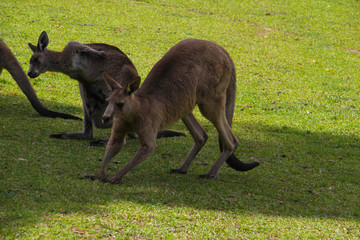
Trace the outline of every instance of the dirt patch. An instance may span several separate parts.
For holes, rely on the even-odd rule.
[[[345,49],[348,51],[360,54],[360,50],[352,49]]]

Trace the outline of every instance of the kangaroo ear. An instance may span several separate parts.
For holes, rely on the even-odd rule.
[[[43,31],[40,36],[38,40],[37,49],[38,50],[44,52],[46,49],[48,45],[49,41],[49,39],[47,33],[44,31]]]
[[[29,48],[31,49],[33,53],[35,53],[37,49],[37,47],[36,46],[30,43],[28,43]]]
[[[109,87],[113,92],[114,89],[118,89],[123,87],[113,79],[107,72],[103,72],[103,77]]]
[[[140,85],[141,79],[138,75],[137,77],[136,77],[131,80],[130,81],[127,85],[126,88],[126,92],[127,90],[128,95],[130,95],[138,89]]]

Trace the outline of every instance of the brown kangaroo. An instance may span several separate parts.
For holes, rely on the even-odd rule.
[[[109,103],[103,117],[106,122],[113,117],[113,128],[100,169],[95,176],[86,176],[92,179],[98,179],[112,183],[119,183],[125,174],[148,157],[155,148],[157,131],[169,126],[181,118],[193,138],[195,143],[181,166],[177,169],[172,170],[173,173],[186,173],[190,164],[206,142],[208,136],[195,117],[192,112],[196,104],[197,104],[203,116],[207,118],[216,128],[219,134],[221,154],[209,171],[199,177],[204,178],[215,178],[218,174],[221,166],[225,161],[233,168],[239,171],[246,171],[258,166],[259,162],[245,163],[241,162],[233,153],[238,145],[238,141],[234,135],[231,128],[236,92],[236,79],[234,63],[227,52],[221,47],[211,42],[193,39],[189,39],[180,42],[168,51],[152,69],[140,88],[133,93],[131,89],[139,85],[140,80],[137,76],[124,85],[119,84],[105,72],[103,77],[114,91],[108,99]],[[128,132],[135,132],[139,135],[140,148],[131,160],[108,181],[105,176],[106,164],[121,150],[124,138]]]
[[[116,47],[110,45],[97,43],[91,44],[82,44],[71,40],[61,52],[52,51],[47,48],[49,41],[47,33],[44,30],[39,37],[37,47],[29,43],[28,45],[33,52],[28,73],[29,77],[34,78],[47,71],[61,72],[78,81],[83,105],[84,119],[82,132],[54,134],[49,136],[53,138],[68,139],[93,139],[93,126],[101,129],[108,128],[112,126],[111,122],[104,123],[101,118],[108,104],[106,98],[110,95],[111,91],[103,78],[102,73],[106,70],[119,84],[126,85],[129,80],[138,76],[137,70],[129,58],[120,50]],[[158,136],[161,137],[182,136],[185,134],[171,131],[161,131]],[[101,140],[97,142],[92,142],[92,145],[104,145],[107,141]]]
[[[0,38],[0,75],[3,68],[7,70],[11,75],[30,102],[33,107],[41,116],[54,118],[58,117],[66,119],[73,119],[82,120],[75,116],[67,114],[51,111],[44,107],[38,98],[28,78],[15,57],[12,52],[4,42]]]

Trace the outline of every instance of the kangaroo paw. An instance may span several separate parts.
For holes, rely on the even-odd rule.
[[[171,169],[169,173],[170,174],[176,173],[181,174],[186,174],[187,172],[188,171],[183,171],[179,169]]]

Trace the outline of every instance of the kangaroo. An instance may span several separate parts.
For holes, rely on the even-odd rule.
[[[16,58],[12,52],[6,44],[0,38],[0,73],[1,75],[2,69],[6,69],[11,75],[30,102],[33,107],[41,116],[54,118],[58,117],[66,119],[73,119],[82,120],[75,116],[63,113],[51,111],[44,107],[38,98],[28,78],[18,62]]]
[[[34,78],[47,71],[61,72],[78,81],[79,83],[80,94],[82,99],[84,116],[82,132],[53,134],[49,136],[52,138],[69,139],[93,139],[93,126],[102,129],[107,128],[111,128],[112,122],[102,122],[102,116],[108,104],[106,98],[110,96],[111,91],[102,76],[102,72],[107,71],[120,84],[124,85],[131,79],[138,76],[137,70],[129,58],[120,50],[114,46],[98,43],[88,44],[84,44],[74,41],[70,41],[61,52],[52,51],[48,49],[49,39],[47,34],[44,30],[39,37],[37,46],[30,43],[28,45],[33,52],[30,62],[30,66],[28,72],[29,77]],[[185,134],[171,131],[159,132],[159,137],[182,136]],[[91,145],[104,145],[108,141],[99,140],[101,141],[91,143]],[[136,86],[133,91],[140,86]]]
[[[218,174],[221,166],[225,161],[234,169],[240,171],[248,171],[258,166],[259,162],[245,163],[241,162],[233,153],[238,145],[238,141],[231,129],[236,93],[236,77],[234,64],[226,50],[214,43],[202,40],[189,39],[180,42],[168,51],[154,66],[140,88],[134,93],[131,89],[138,85],[140,80],[137,76],[126,84],[121,85],[105,72],[103,76],[113,91],[108,99],[109,104],[103,116],[105,122],[113,118],[113,126],[110,139],[106,147],[106,151],[100,168],[95,176],[86,176],[92,179],[97,179],[115,184],[120,183],[123,176],[149,156],[155,148],[156,142],[156,131],[165,128],[181,118],[194,140],[194,144],[182,165],[177,169],[172,169],[172,173],[186,173],[190,164],[209,137],[192,112],[196,104],[200,111],[215,127],[219,134],[221,154],[209,171],[199,177],[208,179],[215,178]],[[108,163],[122,148],[124,136],[129,132],[134,132],[138,134],[138,138],[141,146],[132,159],[110,179],[106,179],[105,171]]]

